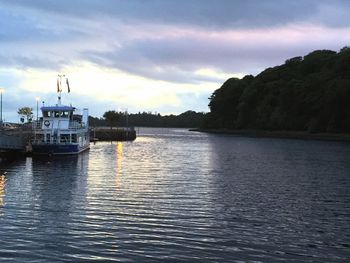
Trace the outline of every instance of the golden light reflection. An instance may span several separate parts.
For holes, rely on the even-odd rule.
[[[1,174],[3,175],[0,175],[0,207],[5,205],[4,204],[5,190],[6,183],[6,179],[7,180],[5,176],[5,174]]]
[[[116,164],[116,187],[119,188],[120,188],[121,184],[122,168],[123,149],[123,142],[117,142],[116,147],[116,159],[117,157]]]

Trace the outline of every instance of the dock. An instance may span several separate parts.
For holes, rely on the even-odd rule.
[[[91,141],[132,141],[136,139],[136,131],[134,127],[92,127],[90,131],[90,137]]]
[[[0,155],[4,156],[14,154],[21,154],[25,153],[28,145],[32,138],[32,134],[33,134],[31,127],[25,126],[27,125],[23,125],[21,126],[17,126],[9,128],[7,127],[0,127]]]

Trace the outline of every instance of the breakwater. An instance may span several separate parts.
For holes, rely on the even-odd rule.
[[[136,139],[136,132],[134,128],[135,127],[93,127],[95,128],[91,128],[90,135],[91,140],[94,141],[131,141]]]

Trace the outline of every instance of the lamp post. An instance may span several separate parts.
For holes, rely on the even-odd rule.
[[[2,96],[5,90],[2,88],[0,88],[0,124],[3,125],[2,110]]]
[[[36,100],[36,120],[38,123],[38,106],[40,98],[41,97],[37,97],[35,98]]]

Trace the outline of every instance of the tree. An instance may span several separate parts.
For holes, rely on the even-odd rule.
[[[339,52],[328,50],[320,50],[314,51],[303,57],[296,57],[286,60],[285,64],[266,69],[256,76],[247,76],[242,79],[229,79],[211,95],[209,105],[210,111],[204,122],[205,127],[209,128],[269,130],[293,130],[315,132],[339,132],[346,133],[350,132],[350,87],[350,48],[346,47]]]
[[[112,111],[108,111],[103,114],[103,116],[109,124],[111,128],[116,125],[119,120],[120,120],[121,114],[113,110]]]
[[[33,117],[33,109],[29,107],[23,107],[18,109],[18,114],[21,115],[21,120],[23,124],[24,120],[24,116],[25,118],[26,116],[27,122],[31,122]]]

